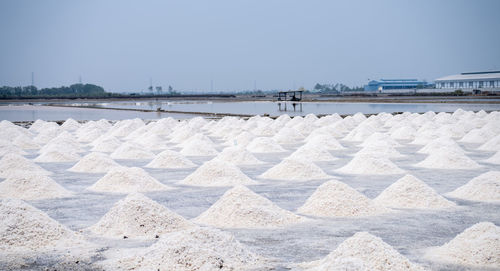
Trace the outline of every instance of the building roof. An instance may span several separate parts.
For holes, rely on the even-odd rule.
[[[488,71],[486,72],[466,72],[456,75],[452,75],[439,78],[434,81],[451,81],[472,80],[486,80],[499,79],[500,81],[500,71]]]

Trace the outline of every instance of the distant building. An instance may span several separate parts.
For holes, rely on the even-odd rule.
[[[483,90],[492,90],[500,88],[500,71],[487,71],[483,72],[466,72],[456,75],[452,75],[439,78],[435,80],[436,88],[441,89],[449,89],[456,90],[460,89],[464,91]]]
[[[364,91],[375,91],[382,92],[385,90],[405,90],[421,88],[425,88],[431,85],[425,81],[420,81],[416,79],[381,79],[379,80],[371,80],[368,84],[364,86]]]

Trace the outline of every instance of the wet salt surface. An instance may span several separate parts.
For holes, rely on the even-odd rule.
[[[464,267],[455,266],[430,262],[422,258],[423,249],[444,244],[475,223],[488,221],[500,226],[500,205],[459,200],[447,198],[458,204],[458,208],[434,211],[422,210],[401,210],[397,212],[373,217],[353,218],[314,218],[314,221],[272,230],[262,229],[224,229],[235,235],[236,239],[248,246],[255,252],[263,256],[277,259],[277,270],[285,269],[294,263],[321,259],[336,248],[340,243],[358,231],[367,231],[380,238],[411,260],[433,270],[465,270]],[[74,230],[81,230],[94,224],[111,208],[114,203],[126,196],[125,194],[96,193],[85,190],[105,174],[74,173],[67,171],[74,163],[44,163],[39,165],[48,170],[54,172],[53,179],[67,189],[77,193],[73,198],[27,201],[63,224]],[[188,219],[196,217],[207,209],[220,198],[229,187],[212,188],[187,186],[176,184],[197,168],[172,170],[143,168],[150,174],[161,182],[177,189],[144,194]],[[499,166],[480,162],[491,156],[493,152],[475,151],[479,144],[459,144],[472,159],[479,162],[483,167],[476,170],[443,170],[419,168],[412,165],[423,160],[427,155],[415,153],[423,146],[405,144],[397,149],[405,156],[391,161],[426,183],[441,194],[451,191],[479,175],[490,170],[500,170]],[[285,145],[287,153],[267,154],[254,154],[266,164],[251,167],[243,166],[239,168],[252,179],[258,180],[261,184],[247,186],[253,191],[267,198],[282,208],[295,212],[324,180],[304,181],[279,181],[258,179],[257,176],[278,163],[302,144]],[[339,160],[316,163],[328,174],[352,187],[372,199],[405,174],[379,176],[338,174],[335,170],[347,164],[361,147],[354,143],[340,140],[347,150],[330,151]],[[119,248],[146,246],[152,243],[130,240],[113,240],[101,238],[95,238],[91,240],[104,247]],[[116,160],[121,165],[143,167],[151,160]],[[187,157],[199,166],[214,157]],[[31,159],[37,156],[34,151],[26,157]],[[219,144],[217,150],[222,151]]]

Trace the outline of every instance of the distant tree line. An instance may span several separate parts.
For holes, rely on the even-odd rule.
[[[314,90],[318,92],[325,93],[338,93],[343,92],[360,91],[364,91],[364,87],[350,87],[340,83],[332,84],[321,84],[317,83],[314,87]]]
[[[38,89],[34,86],[16,87],[12,87],[6,86],[0,87],[0,99],[30,98],[87,98],[110,97],[114,95],[114,94],[106,92],[102,87],[96,85],[90,84],[75,84],[68,86],[70,87],[65,86],[53,88],[48,88]]]

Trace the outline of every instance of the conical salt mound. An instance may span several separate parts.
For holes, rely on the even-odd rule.
[[[273,167],[269,169],[258,177],[268,179],[283,180],[302,181],[316,179],[325,179],[330,177],[320,168],[313,163],[309,161],[300,160],[296,159],[283,159],[283,161]]]
[[[169,150],[165,150],[157,155],[151,162],[146,165],[146,167],[151,168],[169,168],[173,169],[184,168],[188,168],[197,167],[194,163],[179,153],[174,151]]]
[[[448,193],[447,195],[452,197],[475,201],[494,202],[500,202],[500,171],[491,171],[484,173],[479,176],[474,178],[466,184],[458,188],[453,191]]]
[[[33,200],[68,197],[72,196],[71,192],[65,189],[48,176],[26,173],[26,176],[22,177],[12,177],[0,182],[0,198],[14,198],[26,200]]]
[[[110,155],[112,159],[153,159],[155,155],[151,152],[147,150],[142,146],[138,144],[134,144],[128,142],[123,144]]]
[[[477,148],[478,150],[489,151],[500,151],[500,135],[497,135],[483,144],[479,147]]]
[[[171,270],[175,271],[200,270],[265,270],[269,265],[267,260],[249,251],[247,247],[238,242],[234,236],[219,230],[210,228],[195,227],[183,231],[167,233],[153,245],[137,252],[133,255],[110,261],[105,269],[114,270]]]
[[[312,133],[308,138],[304,139],[307,145],[316,146],[321,146],[324,148],[328,150],[338,150],[345,149],[345,147],[340,144],[334,137],[327,135],[319,134],[321,135],[314,135],[311,137]]]
[[[90,150],[92,151],[103,152],[109,152],[109,153],[113,152],[119,148],[122,144],[120,140],[115,137],[111,136],[106,136],[105,138],[101,138],[101,137],[95,140],[91,143],[94,147]]]
[[[437,193],[437,192],[422,181],[411,175],[405,175],[387,188],[378,196],[373,201],[373,202],[382,206],[396,208],[432,209],[446,208],[456,206],[454,203],[446,199]]]
[[[75,120],[71,118],[69,118],[60,126],[65,130],[70,131],[74,131],[81,127],[81,124],[79,123]]]
[[[388,159],[393,158],[399,158],[404,156],[392,146],[388,145],[384,146],[384,144],[379,144],[381,145],[372,145],[363,147],[361,150],[356,153],[356,157],[358,155],[369,155],[379,157],[383,157]]]
[[[207,210],[193,220],[194,222],[207,225],[224,228],[274,228],[300,222],[306,219],[286,210],[282,209],[269,200],[257,194],[244,186],[240,185],[229,190],[216,202]]]
[[[108,156],[104,154],[96,152],[92,152],[84,157],[72,167],[68,171],[78,172],[85,173],[106,173],[113,168],[121,166]]]
[[[294,159],[300,159],[308,161],[330,161],[337,160],[337,158],[333,157],[328,150],[320,145],[305,144],[299,148],[289,156],[289,158]]]
[[[70,230],[53,219],[43,212],[28,204],[21,200],[15,199],[2,199],[0,202],[0,233],[0,252],[27,251],[33,251],[54,250],[54,248],[68,248],[86,244],[79,235]]]
[[[247,185],[257,184],[257,182],[251,179],[242,172],[235,166],[224,161],[217,159],[213,159],[206,162],[183,180],[179,183],[181,184],[197,186],[224,186]]]
[[[285,152],[286,150],[281,147],[278,143],[271,138],[265,137],[258,137],[254,139],[247,145],[246,149],[251,152],[254,153],[268,153],[281,152]]]
[[[453,151],[455,152],[464,153],[465,155],[465,151],[452,139],[448,138],[438,138],[431,141],[418,151],[418,153],[430,154],[436,152],[449,152]]]
[[[195,225],[162,205],[139,193],[132,193],[125,198],[117,202],[113,206],[96,224],[88,228],[93,233],[107,237],[116,238],[122,238],[125,236],[128,238],[146,238],[150,239],[157,238],[166,233],[186,229]]]
[[[336,170],[339,172],[349,174],[363,174],[376,175],[397,174],[401,174],[406,172],[393,163],[389,159],[382,157],[377,157],[373,154],[369,155],[363,154],[361,155],[356,155],[348,164]]]
[[[46,163],[49,162],[72,162],[80,160],[82,158],[77,153],[71,152],[67,152],[62,149],[63,150],[53,150],[45,152],[41,154],[33,160],[36,162]]]
[[[500,165],[500,151],[497,151],[495,154],[487,159],[483,160],[484,162],[494,164]]]
[[[376,215],[389,212],[391,211],[387,209],[373,204],[371,200],[346,184],[335,180],[331,180],[320,185],[315,191],[307,200],[304,205],[297,210],[300,213],[316,216],[329,217],[344,217],[367,216]]]
[[[134,167],[120,167],[111,169],[107,174],[91,186],[90,185],[89,190],[100,192],[124,193],[143,192],[166,190],[170,189],[169,187],[164,185],[154,178],[150,176],[147,172],[140,168]]]
[[[51,175],[52,173],[42,168],[30,160],[26,158],[16,154],[7,154],[0,159],[0,178],[6,178],[18,176],[25,176],[27,172],[34,174],[43,175]]]
[[[500,265],[500,227],[497,226],[490,222],[481,222],[469,227],[450,241],[442,246],[431,249],[427,252],[427,257],[439,261],[462,265],[479,268],[492,268],[497,269]]]
[[[27,136],[22,134],[22,135],[17,136],[13,141],[12,143],[16,146],[22,149],[28,150],[29,149],[39,149],[40,147],[40,145],[36,144],[31,138]]]
[[[426,168],[441,169],[476,169],[481,167],[480,165],[468,157],[464,154],[456,151],[437,151],[432,153],[424,160],[414,165],[420,167]]]
[[[346,259],[350,259],[353,264],[349,266],[356,269],[341,269],[344,270],[396,270],[401,271],[405,270],[412,271],[426,270],[418,265],[411,262],[392,247],[381,239],[366,232],[359,232],[342,242],[337,248],[324,258],[320,260],[307,263],[300,264],[303,269],[311,271],[330,270],[338,270],[337,265]]]
[[[27,155],[28,153],[24,151],[20,148],[16,146],[11,145],[7,145],[5,146],[0,146],[0,157],[1,157],[7,154],[8,154]]]
[[[251,153],[242,147],[238,147],[237,146],[233,147],[228,147],[223,150],[216,158],[233,164],[238,166],[253,165],[263,164],[265,162],[263,162],[259,160]]]
[[[209,144],[204,141],[197,139],[192,141],[188,144],[183,147],[180,152],[182,155],[191,156],[208,156],[217,155],[218,151],[210,144]]]

